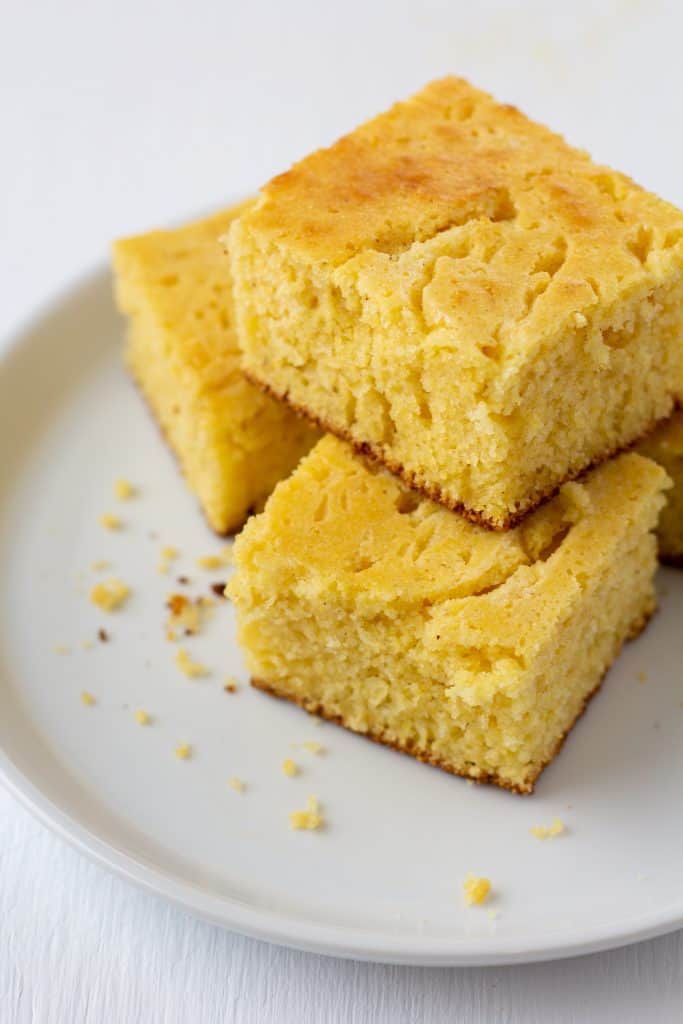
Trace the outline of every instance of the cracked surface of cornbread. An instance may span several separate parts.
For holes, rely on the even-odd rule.
[[[672,417],[653,432],[639,448],[640,453],[653,459],[663,466],[673,482],[673,486],[667,495],[667,502],[660,516],[657,533],[658,535],[660,559],[683,568],[683,411],[677,411]]]
[[[118,306],[130,319],[125,359],[176,455],[191,490],[197,495],[211,526],[221,535],[239,529],[252,508],[260,508],[277,481],[288,474],[318,435],[291,412],[246,381],[239,369],[239,352],[234,330],[228,259],[217,240],[246,204],[174,230],[161,230],[116,242],[113,251]]]
[[[622,175],[598,164],[552,132],[457,78],[442,79],[271,181],[231,228],[229,245],[235,284],[236,322],[249,378],[379,461],[430,497],[491,528],[505,529],[579,473],[635,441],[670,413],[683,385],[683,214]]]
[[[263,513],[251,520],[235,543],[236,573],[227,587],[237,609],[240,638],[255,684],[355,730],[453,772],[529,793],[539,773],[552,758],[624,642],[642,628],[654,608],[655,538],[652,534],[668,480],[660,466],[635,454],[622,455],[591,472],[584,480],[564,485],[556,497],[514,529],[501,535],[481,528],[411,491],[383,468],[370,468],[342,442],[327,436],[273,492]]]

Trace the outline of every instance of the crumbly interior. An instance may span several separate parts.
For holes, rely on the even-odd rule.
[[[118,306],[130,319],[125,359],[177,456],[190,488],[198,496],[211,526],[221,534],[239,529],[251,509],[260,508],[277,481],[288,474],[319,435],[290,412],[247,382],[239,370],[239,351],[234,330],[228,259],[217,240],[243,208],[245,204],[176,230],[158,231],[116,242],[113,252]]]
[[[498,535],[469,523],[407,489],[385,470],[370,468],[333,437],[325,437],[271,497],[263,514],[251,520],[235,544],[236,573],[228,587],[237,610],[241,641],[253,676],[274,692],[341,723],[457,773],[528,793],[626,639],[641,627],[654,606],[655,525],[667,479],[661,468],[637,455],[623,455],[590,473],[582,482],[565,485],[556,497],[514,530]]]
[[[663,424],[639,447],[639,451],[662,465],[673,482],[673,486],[667,496],[667,503],[661,513],[657,532],[659,544],[660,557],[664,560],[683,565],[683,411],[677,411],[670,419]]]
[[[495,528],[505,528],[583,469],[633,442],[669,413],[683,389],[683,214],[618,173],[597,165],[548,130],[455,78],[438,82],[272,181],[230,232],[238,330],[247,373],[333,431],[353,441],[434,498]]]

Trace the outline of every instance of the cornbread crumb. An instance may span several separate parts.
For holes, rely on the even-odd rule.
[[[81,644],[82,649],[87,650],[91,649],[93,646],[93,642],[90,640],[84,640]]]
[[[478,877],[471,873],[466,876],[463,886],[464,892],[464,898],[467,905],[481,905],[486,901],[490,893],[491,888],[491,884],[489,879],[482,877]]]
[[[122,521],[119,516],[109,513],[105,513],[99,518],[100,525],[107,529],[112,531],[121,529],[122,525]]]
[[[639,671],[637,675],[638,682],[642,684],[646,682],[648,678],[646,672],[644,671]]]
[[[201,557],[197,559],[197,566],[202,569],[211,570],[221,568],[230,565],[232,555],[230,546],[226,546],[217,554],[213,554]]]
[[[54,649],[56,654],[63,655],[67,655],[71,653],[71,648],[66,645],[55,645]]]
[[[98,631],[98,639],[104,643],[109,641],[109,635],[105,629],[101,628]]]
[[[316,741],[305,741],[302,745],[308,752],[314,755],[318,755],[323,753],[325,749],[322,744]]]
[[[95,572],[101,571],[108,568],[110,564],[109,561],[103,559],[101,560],[97,560],[92,562],[90,566],[91,570]]]
[[[135,488],[126,478],[120,478],[115,481],[114,489],[115,497],[120,500],[126,500],[134,496],[136,492]]]
[[[492,921],[497,919],[499,915],[499,910],[491,908],[487,910],[487,917]]]
[[[237,777],[231,776],[228,780],[228,786],[235,791],[240,793],[244,791],[245,787],[245,783]]]
[[[542,840],[554,838],[564,833],[566,828],[563,822],[559,817],[555,817],[549,826],[543,826],[539,825],[532,827],[531,834],[538,839]]]
[[[175,752],[176,757],[182,760],[186,760],[190,758],[192,754],[192,749],[190,745],[186,743],[183,743],[176,747]]]
[[[96,699],[93,694],[87,691],[82,691],[80,695],[81,702],[86,706],[91,706],[96,703]]]
[[[291,758],[288,758],[283,761],[282,766],[282,770],[285,775],[289,777],[294,777],[299,773],[299,769],[297,765]]]
[[[112,611],[118,608],[127,599],[130,594],[130,589],[118,579],[112,578],[112,579],[96,585],[90,590],[90,601],[105,611]]]
[[[320,812],[319,804],[316,797],[312,795],[308,797],[306,810],[298,810],[290,813],[289,817],[290,827],[294,830],[315,830],[323,827],[324,820]]]
[[[167,574],[170,569],[170,563],[178,557],[179,551],[174,547],[170,546],[166,546],[161,549],[161,561],[158,567],[158,572],[161,574]]]
[[[188,678],[198,678],[208,675],[208,669],[200,663],[192,660],[184,648],[181,648],[177,651],[175,660],[178,667]]]
[[[234,677],[228,677],[223,687],[226,692],[231,693],[235,693],[238,689],[238,685]]]
[[[134,712],[134,717],[137,723],[143,726],[149,725],[151,720],[149,715],[144,709],[139,709]]]
[[[227,584],[224,582],[215,582],[210,587],[211,591],[218,597],[222,599],[227,599],[227,595],[225,591]]]

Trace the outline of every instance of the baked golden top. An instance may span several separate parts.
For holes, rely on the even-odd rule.
[[[438,606],[447,610],[452,628],[482,630],[481,640],[517,631],[515,643],[533,640],[579,593],[599,560],[632,526],[632,520],[655,494],[668,485],[665,472],[654,463],[635,454],[623,455],[598,468],[580,482],[567,483],[554,499],[528,517],[520,526],[500,535],[476,526],[412,491],[385,470],[370,467],[343,443],[328,435],[301,461],[295,473],[274,490],[262,515],[251,520],[236,543],[236,565],[252,559],[263,577],[272,576],[281,591],[285,577],[294,591],[322,601],[328,593],[373,613],[390,616],[419,608],[434,618]],[[271,591],[264,577],[264,601]]]
[[[448,231],[439,255],[447,258],[433,268],[425,315],[436,312],[436,327],[451,315],[464,316],[468,310],[497,321],[524,319],[542,292],[544,305],[579,311],[599,303],[603,307],[650,269],[665,273],[672,261],[683,268],[683,214],[618,173],[594,163],[586,153],[568,145],[560,136],[455,77],[438,80],[325,149],[315,152],[265,186],[255,207],[243,218],[246,225],[304,260],[338,266],[361,254],[400,255]]]

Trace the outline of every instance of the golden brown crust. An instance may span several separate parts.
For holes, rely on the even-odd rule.
[[[346,430],[332,425],[303,406],[293,402],[287,393],[280,393],[243,366],[242,372],[249,382],[273,398],[286,404],[292,411],[312,424],[350,444],[358,454],[381,465],[403,481],[408,487],[454,512],[476,525],[494,532],[506,532],[515,527],[537,508],[553,498],[565,483],[578,479],[593,469],[620,453],[634,449],[639,444],[667,418],[653,421],[641,435],[627,444],[615,447],[598,457],[581,469],[566,475],[561,482],[537,496],[529,498],[523,506],[500,521],[489,518],[482,511],[473,509],[448,497],[439,487],[419,480],[414,472],[405,469],[400,463],[387,458],[385,454],[368,442],[359,442]]]
[[[559,739],[551,755],[528,780],[525,785],[515,785],[493,773],[475,776],[433,756],[425,751],[410,748],[388,739],[381,733],[356,733],[382,745],[414,757],[419,761],[441,769],[451,774],[466,778],[481,784],[492,784],[520,795],[528,795],[533,793],[537,781],[542,772],[558,755],[572,730],[587,708],[590,702],[600,689],[608,669],[595,687],[586,697],[572,723]],[[309,713],[315,715],[342,727],[348,728],[340,716],[327,713],[323,706],[302,698],[295,698],[280,691],[265,680],[251,677],[251,686],[272,696],[291,701]],[[632,626],[624,642],[635,639],[645,628],[656,609],[654,602]]]

